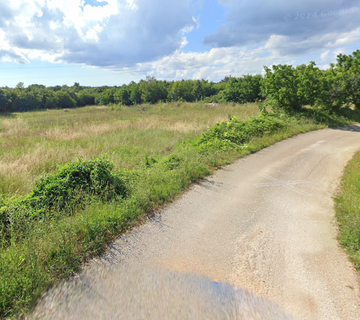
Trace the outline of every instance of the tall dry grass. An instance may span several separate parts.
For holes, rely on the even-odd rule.
[[[145,105],[133,107],[112,108],[108,107],[91,107],[72,109],[67,112],[63,110],[51,110],[36,112],[16,114],[11,118],[0,118],[0,194],[4,195],[13,193],[26,194],[33,188],[34,181],[43,174],[54,171],[58,166],[82,156],[85,160],[108,152],[111,161],[118,167],[137,168],[146,155],[151,156],[158,154],[166,155],[176,147],[181,139],[190,139],[200,134],[208,127],[231,116],[236,116],[242,120],[257,115],[259,109],[253,104],[244,105],[230,104],[213,105],[182,103],[173,104]]]

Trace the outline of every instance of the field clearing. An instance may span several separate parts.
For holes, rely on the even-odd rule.
[[[306,117],[287,117],[270,114],[259,114],[259,108],[254,104],[240,105],[232,104],[207,105],[203,104],[173,103],[175,104],[142,105],[128,108],[94,107],[15,114],[0,117],[0,317],[6,318],[28,313],[31,305],[52,285],[70,277],[81,268],[84,262],[102,253],[112,241],[125,231],[146,220],[147,216],[160,208],[163,204],[171,201],[193,183],[210,174],[216,169],[240,157],[257,151],[276,142],[297,134],[326,127],[327,123],[320,123]],[[91,173],[86,170],[92,166]],[[48,173],[44,179],[38,179]]]
[[[226,120],[232,115],[244,120],[258,115],[258,107],[254,104],[226,104],[214,105],[182,103],[146,105],[134,107],[89,107],[65,110],[51,110],[36,112],[14,114],[10,117],[0,117],[0,195],[17,194],[27,194],[34,187],[34,181],[44,174],[55,171],[58,166],[81,157],[85,160],[107,153],[116,168],[138,169],[143,164],[145,156],[167,155],[171,153],[182,139],[191,139],[198,136],[209,127],[220,121]]]

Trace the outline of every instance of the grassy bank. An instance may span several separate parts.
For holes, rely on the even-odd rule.
[[[326,127],[326,122],[321,123],[305,117],[278,117],[266,115],[255,118],[258,114],[258,108],[254,105],[159,104],[161,105],[115,109],[99,107],[73,109],[68,112],[52,111],[17,114],[0,119],[0,234],[0,317],[10,317],[27,312],[32,302],[50,286],[60,280],[68,277],[78,270],[83,262],[104,251],[109,243],[121,233],[142,221],[147,215],[178,195],[192,183],[209,174],[216,168],[281,140],[297,134]]]
[[[339,238],[340,242],[344,247],[348,253],[356,268],[356,269],[360,271],[360,153],[359,151],[347,166],[344,173],[341,184],[341,189],[337,198],[336,199],[336,211],[339,224]]]

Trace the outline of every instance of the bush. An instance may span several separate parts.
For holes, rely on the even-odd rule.
[[[80,159],[76,162],[69,163],[61,167],[57,173],[47,175],[40,179],[31,193],[26,196],[9,200],[7,204],[2,200],[0,200],[0,232],[7,242],[12,236],[19,237],[30,227],[31,222],[51,217],[56,213],[71,215],[78,208],[91,202],[93,197],[101,201],[109,201],[127,197],[128,193],[127,180],[125,172],[113,170],[113,164],[104,158],[98,158],[87,161]]]
[[[221,122],[212,127],[204,134],[202,136],[197,143],[200,148],[204,149],[208,148],[213,149],[214,147],[222,149],[233,149],[249,141],[254,137],[260,137],[264,135],[275,131],[286,126],[285,122],[273,115],[269,114],[267,115],[262,115],[256,118],[251,119],[247,121],[243,121],[233,117],[226,121]]]
[[[47,175],[40,179],[36,185],[36,187],[28,196],[26,200],[32,207],[38,209],[45,208],[49,209],[56,208],[62,209],[75,200],[76,196],[76,192],[99,197],[104,200],[111,200],[118,196],[126,196],[127,192],[126,188],[122,180],[118,175],[114,174],[113,168],[113,164],[104,159],[99,158],[87,161],[80,159],[76,162],[67,164],[59,169],[58,173]]]

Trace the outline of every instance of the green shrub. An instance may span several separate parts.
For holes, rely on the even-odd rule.
[[[59,169],[57,173],[47,175],[40,179],[36,185],[35,189],[26,197],[25,202],[35,209],[51,209],[53,208],[62,209],[66,207],[76,199],[77,202],[79,194],[94,196],[98,196],[103,200],[110,200],[120,196],[126,196],[127,190],[121,178],[114,173],[113,164],[104,158],[98,158],[87,161],[80,159],[76,162],[69,163]]]
[[[179,167],[184,160],[181,156],[175,154],[171,154],[163,160],[163,162],[165,166],[168,170],[173,170]]]
[[[29,229],[34,221],[51,218],[57,214],[64,216],[69,216],[77,209],[91,202],[94,197],[102,201],[109,201],[126,197],[128,194],[128,179],[125,171],[113,171],[113,164],[104,158],[97,158],[87,161],[80,159],[76,162],[69,163],[61,167],[57,173],[44,176],[37,182],[35,187],[29,195],[9,200],[6,206],[4,200],[0,200],[0,229],[2,240],[9,244],[10,238],[17,239]]]
[[[254,137],[259,137],[273,132],[286,126],[285,122],[281,120],[277,117],[271,114],[264,115],[245,121],[240,120],[232,116],[228,121],[221,122],[210,128],[199,140],[197,144],[202,149],[210,148],[211,149],[215,148],[224,149],[233,149],[244,144]]]

